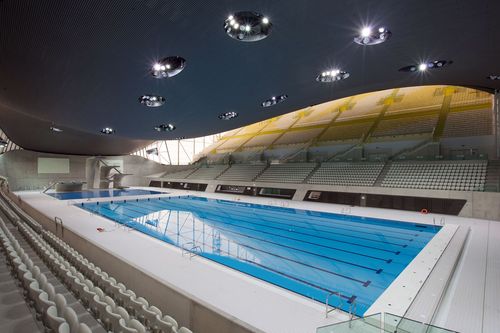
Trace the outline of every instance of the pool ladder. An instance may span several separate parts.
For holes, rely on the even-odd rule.
[[[341,211],[341,214],[346,215],[350,215],[352,211],[351,207],[343,207]]]
[[[325,303],[325,318],[328,318],[329,313],[342,308],[344,304],[344,301],[340,292],[331,292],[331,293],[327,295]],[[352,320],[356,311],[356,301],[353,299],[349,304],[349,312],[348,310],[349,317],[349,321],[353,321]],[[339,304],[336,306],[332,307],[329,305],[329,301],[331,296],[337,296],[339,300]]]
[[[434,216],[433,219],[433,223],[436,227],[436,225],[444,226],[445,224],[445,217],[441,217],[438,222],[437,220],[436,222],[436,218]]]
[[[190,259],[198,255],[202,250],[200,246],[194,244],[196,243],[193,242],[186,242],[182,247],[182,256],[188,254]],[[192,247],[185,247],[189,245]]]

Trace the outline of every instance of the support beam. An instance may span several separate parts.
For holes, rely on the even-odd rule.
[[[443,96],[444,96],[442,105],[438,120],[433,134],[433,141],[439,141],[444,131],[445,126],[448,114],[449,114],[452,97],[455,92],[456,92],[455,87],[445,87],[443,90]]]
[[[362,143],[365,143],[371,136],[373,132],[374,132],[378,125],[384,117],[385,114],[389,107],[396,103],[400,102],[403,98],[403,95],[398,95],[398,93],[400,89],[398,88],[393,90],[391,94],[387,97],[379,101],[378,105],[382,105],[382,108],[380,112],[375,120],[367,132],[363,137],[362,139]]]
[[[496,153],[496,159],[500,159],[500,91],[496,90],[494,95],[493,98],[493,108],[494,126],[494,130],[493,132],[495,137]]]

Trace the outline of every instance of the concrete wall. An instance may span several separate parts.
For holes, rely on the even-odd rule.
[[[16,150],[0,155],[0,175],[4,176],[8,179],[11,190],[26,190],[41,189],[45,187],[50,183],[54,181],[86,181],[95,170],[95,163],[91,163],[96,158],[88,156],[66,155],[34,152],[27,150]],[[117,156],[103,157],[104,159],[123,160],[123,173],[133,174],[124,178],[122,185],[129,186],[136,186],[147,185],[149,182],[148,176],[158,176],[167,171],[175,171],[188,167],[186,166],[171,166],[163,165],[147,159],[137,156],[126,155],[124,156]],[[37,166],[39,157],[62,158],[69,158],[70,166],[69,173],[39,174]]]
[[[22,190],[39,189],[44,187],[51,182],[55,180],[67,181],[76,180],[85,180],[85,166],[86,156],[72,156],[34,152],[26,150],[9,151],[4,154],[0,155],[0,174],[4,176],[8,179],[11,190]],[[63,158],[69,158],[70,162],[70,172],[66,174],[39,174],[37,168],[38,157]]]

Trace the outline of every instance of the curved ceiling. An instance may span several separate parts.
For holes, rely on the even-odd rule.
[[[389,88],[433,84],[446,84],[476,87],[489,90],[500,89],[500,81],[487,80],[487,75],[500,75],[500,23],[497,18],[500,2],[495,0],[444,0],[440,1],[398,0],[371,1],[367,0],[266,0],[243,1],[227,0],[198,1],[192,0],[175,1],[135,0],[110,1],[92,0],[70,1],[34,1],[0,0],[0,126],[12,140],[22,147],[39,151],[82,154],[125,154],[154,140],[201,136],[221,132],[309,106],[355,94]],[[274,26],[269,38],[253,43],[240,42],[228,37],[223,30],[223,23],[230,13],[243,10],[251,10],[267,14]],[[186,69],[175,77],[159,80],[148,74],[154,61],[166,56],[181,56],[187,60]],[[363,25],[386,26],[393,32],[392,38],[381,45],[361,46],[352,41]],[[451,66],[423,73],[398,72],[399,67],[430,60],[454,60]],[[316,74],[332,68],[339,68],[352,74],[347,80],[328,84],[315,82]],[[138,102],[138,97],[146,93],[159,94],[166,98],[165,106],[149,109]],[[288,94],[286,101],[270,108],[261,108],[260,103],[272,95]],[[170,133],[158,133],[152,128],[163,123],[174,123],[177,129]],[[218,119],[219,113],[237,111],[238,117],[228,121]],[[117,133],[111,136],[99,134],[100,128],[113,127]],[[65,130],[55,134],[49,130],[51,123]]]

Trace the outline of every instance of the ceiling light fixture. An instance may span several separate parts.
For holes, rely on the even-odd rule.
[[[114,132],[116,131],[112,128],[110,127],[104,127],[106,128],[101,129],[101,133],[108,135],[116,133]]]
[[[489,75],[487,78],[487,79],[495,81],[496,80],[500,80],[500,75]]]
[[[229,111],[231,112],[226,112],[219,115],[218,118],[222,120],[229,120],[234,118],[238,116],[238,113],[233,111]]]
[[[229,37],[240,41],[249,42],[253,42],[261,40],[267,37],[270,33],[272,25],[268,17],[266,17],[259,13],[248,11],[242,11],[229,16],[224,22],[223,27]]]
[[[54,126],[51,126],[49,127],[51,131],[56,132],[56,133],[63,132],[63,130],[59,128]]]
[[[399,71],[406,72],[418,72],[416,71],[424,72],[428,70],[431,70],[443,68],[443,67],[451,65],[454,62],[450,60],[435,60],[437,61],[432,61],[424,62],[417,64],[406,66],[399,69]]]
[[[338,69],[327,71],[321,73],[316,77],[316,81],[326,83],[334,82],[346,79],[351,75],[349,73]]]
[[[284,94],[282,95],[274,96],[266,100],[261,103],[261,106],[265,108],[268,107],[273,106],[284,101],[288,98],[288,95]]]
[[[154,127],[155,130],[159,132],[170,132],[176,129],[176,128],[173,124],[169,123],[167,124],[161,124],[157,126]]]
[[[360,32],[359,35],[354,38],[354,42],[361,45],[376,45],[382,43],[386,41],[391,37],[392,33],[388,29],[384,27],[380,27],[375,31],[370,27],[363,27]]]
[[[370,36],[372,32],[370,27],[364,27],[361,31],[361,35],[362,37],[366,37]]]
[[[139,102],[144,105],[148,107],[158,107],[163,106],[166,100],[164,97],[157,95],[151,95],[147,94],[149,95],[144,95],[140,97],[139,98]]]
[[[427,70],[428,66],[426,63],[421,63],[420,65],[419,63],[418,69],[419,71],[423,71]]]
[[[180,73],[184,69],[186,65],[186,61],[184,58],[177,56],[171,56],[162,59],[154,64],[151,69],[151,75],[156,78],[160,79],[174,76]]]

